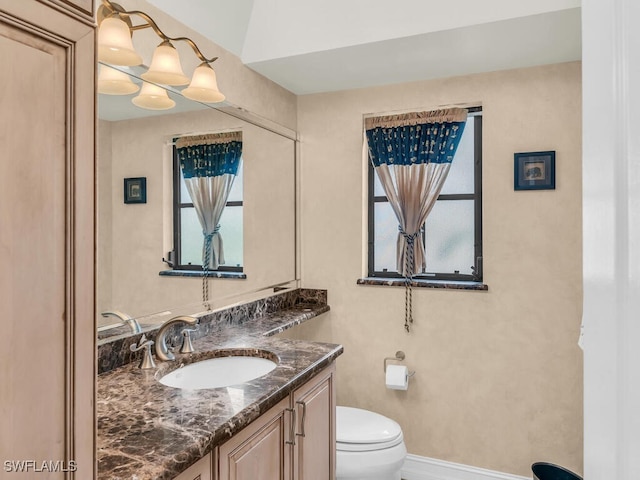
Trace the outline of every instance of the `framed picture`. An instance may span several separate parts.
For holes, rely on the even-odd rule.
[[[124,203],[127,204],[142,203],[146,203],[146,177],[138,177],[134,178],[124,178]]]
[[[514,153],[514,190],[532,190],[555,189],[555,151],[546,151],[540,152]]]

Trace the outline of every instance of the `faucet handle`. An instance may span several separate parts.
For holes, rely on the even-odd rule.
[[[144,348],[145,348],[145,352],[144,352],[140,363],[139,368],[144,369],[150,369],[156,367],[155,362],[152,355],[151,348],[155,341],[147,339],[145,334],[143,334],[138,345],[134,344],[130,345],[130,349],[132,352],[136,352]]]
[[[197,326],[194,328],[185,328],[180,332],[183,336],[183,342],[180,351],[180,353],[184,354],[189,353],[193,353],[195,350],[192,344],[190,333],[197,331],[198,327]]]

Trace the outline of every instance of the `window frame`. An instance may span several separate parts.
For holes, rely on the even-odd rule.
[[[439,195],[437,201],[474,200],[474,254],[475,264],[472,268],[472,274],[427,272],[413,275],[414,281],[446,281],[483,282],[482,207],[482,107],[468,107],[468,121],[472,120],[474,124],[474,194],[447,194]],[[375,271],[375,203],[388,202],[387,195],[375,196],[375,170],[367,154],[368,174],[368,241],[367,272],[369,278],[394,279],[400,279],[405,278],[400,273],[387,271]],[[423,243],[425,239],[425,232],[423,227],[422,232]]]
[[[173,270],[190,271],[203,271],[203,266],[194,264],[181,264],[181,238],[182,234],[181,229],[181,213],[183,208],[195,208],[192,202],[182,202],[180,181],[181,173],[180,164],[175,143],[173,147],[173,199],[172,203],[173,213],[173,253],[170,265]],[[225,272],[244,273],[244,265],[240,266],[231,266],[219,265],[218,269],[209,269],[208,272]],[[243,200],[239,201],[227,201],[225,207],[243,207]],[[242,162],[239,168],[243,168]]]

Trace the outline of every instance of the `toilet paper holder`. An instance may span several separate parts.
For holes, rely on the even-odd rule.
[[[390,361],[404,361],[406,357],[405,353],[402,351],[397,351],[395,355],[395,357],[388,357],[384,358],[384,372],[386,372],[387,368],[387,362]],[[416,372],[414,371],[410,371],[408,375],[410,377],[414,376]]]

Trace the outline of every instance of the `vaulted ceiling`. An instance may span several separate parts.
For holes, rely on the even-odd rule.
[[[331,91],[579,60],[581,56],[581,0],[459,0],[446,2],[433,0],[314,0],[190,0],[186,2],[171,0],[147,0],[219,45],[237,55],[248,66],[296,94]]]

